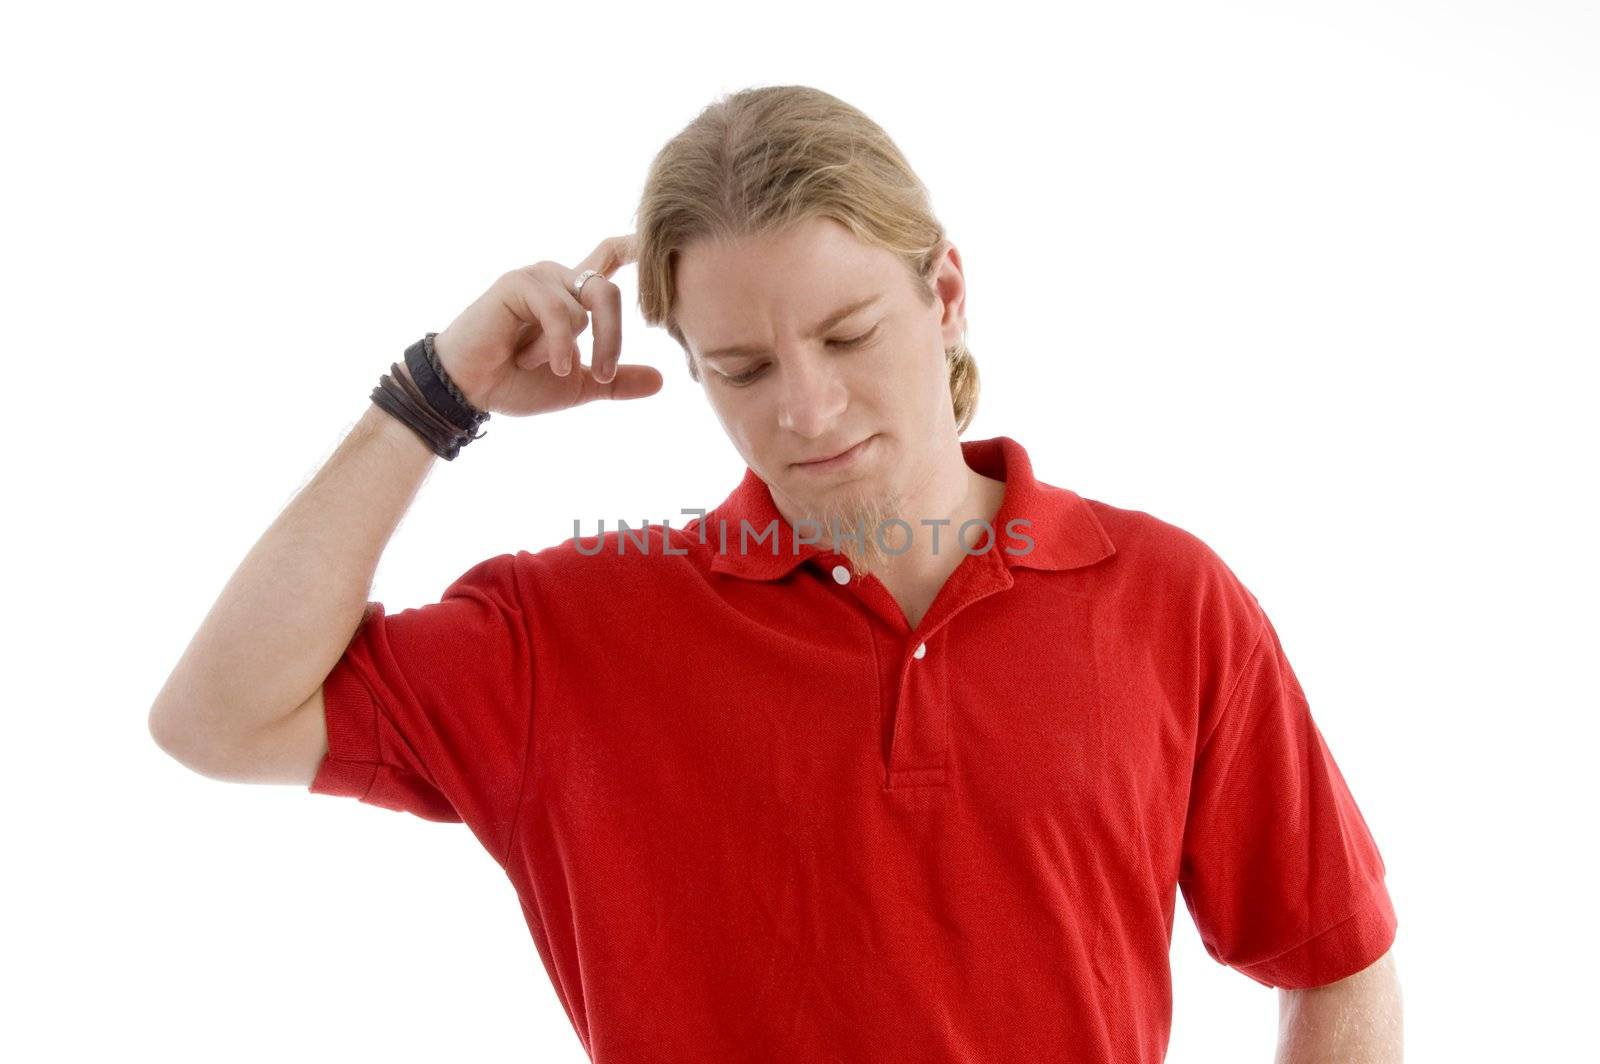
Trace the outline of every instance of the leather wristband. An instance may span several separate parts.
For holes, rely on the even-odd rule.
[[[433,332],[408,348],[406,371],[396,362],[371,394],[372,401],[413,430],[435,454],[452,461],[462,446],[486,434],[479,427],[491,417],[488,412],[479,410],[465,399],[443,368],[432,348]]]
[[[437,332],[430,332],[406,349],[405,362],[413,380],[431,408],[456,427],[468,432],[475,431],[488,417],[487,413],[479,410],[470,403],[445,373],[432,344]]]

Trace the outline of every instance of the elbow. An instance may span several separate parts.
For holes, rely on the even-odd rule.
[[[147,717],[147,729],[151,739],[161,751],[181,763],[186,763],[186,753],[184,745],[185,730],[176,714],[157,703],[149,711]]]
[[[153,742],[166,755],[192,771],[210,775],[212,770],[206,766],[213,764],[216,745],[193,717],[157,702],[148,713],[147,729]]]

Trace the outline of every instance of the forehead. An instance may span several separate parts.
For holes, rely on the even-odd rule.
[[[842,225],[830,219],[811,219],[786,232],[724,240],[697,240],[679,252],[676,276],[676,320],[691,345],[702,350],[754,340],[773,329],[804,331],[843,306],[877,294],[894,295],[893,280],[905,270],[893,253],[860,242]]]

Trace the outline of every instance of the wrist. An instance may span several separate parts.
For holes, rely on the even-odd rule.
[[[388,441],[390,445],[403,453],[432,459],[439,457],[433,448],[416,430],[376,403],[371,403],[359,422],[370,435]]]
[[[435,455],[452,461],[462,447],[486,433],[481,427],[490,417],[489,413],[472,406],[443,370],[431,348],[434,334],[430,333],[406,349],[403,360],[392,365],[371,394],[373,402],[412,433]]]

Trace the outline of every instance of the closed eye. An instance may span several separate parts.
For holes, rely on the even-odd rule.
[[[851,349],[861,346],[872,339],[878,332],[879,326],[875,326],[865,333],[849,339],[827,341],[830,345],[838,348]],[[734,376],[724,375],[724,379],[729,383],[737,386],[751,383],[765,371],[767,364],[762,364],[742,374]]]

